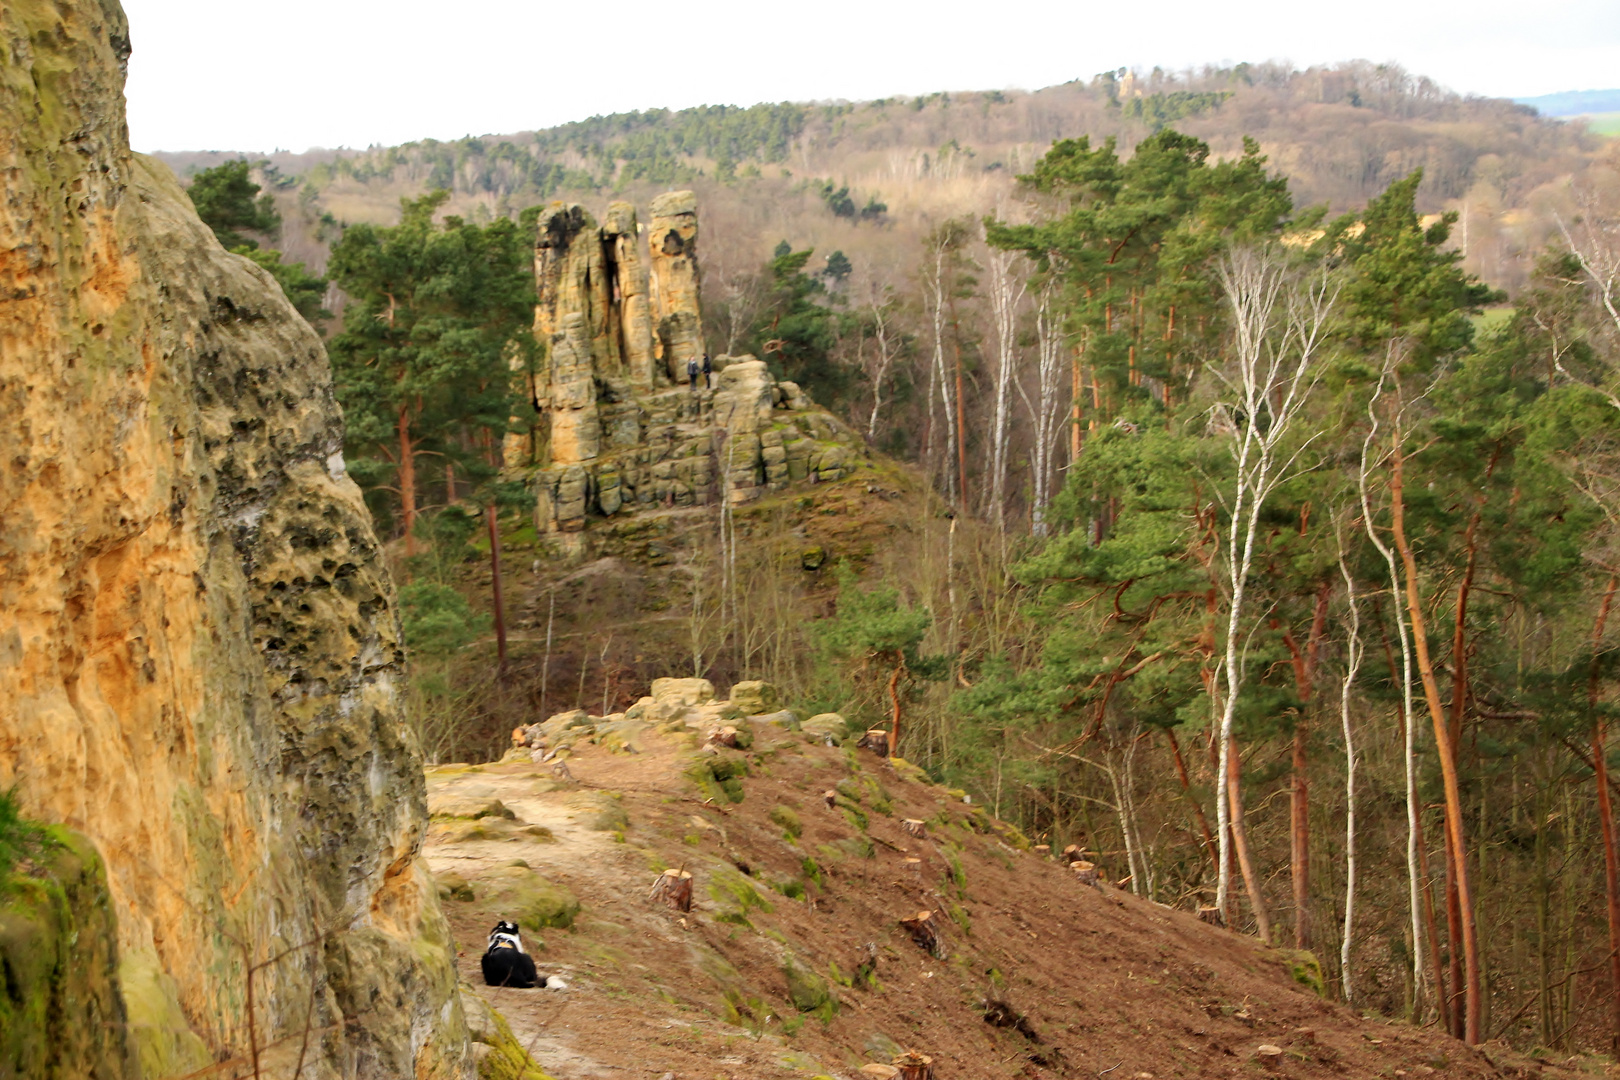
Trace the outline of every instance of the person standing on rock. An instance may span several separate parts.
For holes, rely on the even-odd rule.
[[[699,364],[697,359],[694,357],[688,360],[687,371],[690,389],[695,395],[698,389],[697,382],[699,371]]]
[[[702,363],[702,371],[705,389],[712,388],[711,374],[712,370],[711,361],[709,355],[704,353]]]

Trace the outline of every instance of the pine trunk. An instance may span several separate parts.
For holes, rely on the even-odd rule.
[[[491,561],[493,618],[497,644],[499,672],[504,675],[507,667],[507,637],[504,613],[500,537],[496,504],[492,503],[486,509]]]
[[[401,503],[405,553],[408,558],[416,554],[414,531],[417,516],[416,493],[415,451],[410,428],[410,416],[408,406],[400,405],[397,416],[397,434],[399,446],[398,475],[398,485]]]
[[[1611,1053],[1620,1054],[1620,856],[1617,852],[1612,803],[1607,765],[1606,722],[1596,711],[1599,673],[1597,655],[1600,650],[1607,619],[1620,577],[1610,576],[1594,629],[1594,657],[1589,697],[1595,716],[1591,745],[1597,789],[1600,824],[1605,860],[1605,876],[1609,937],[1611,949],[1609,957],[1612,994],[1612,1030],[1610,1034]]]
[[[1393,538],[1405,568],[1406,599],[1420,675],[1435,734],[1444,784],[1448,848],[1455,876],[1458,906],[1458,918],[1464,962],[1464,1010],[1463,1037],[1470,1046],[1481,1042],[1482,1006],[1477,932],[1468,869],[1456,751],[1442,705],[1429,651],[1414,558],[1404,530],[1403,455],[1398,441],[1392,455],[1391,497]]]
[[[1247,840],[1243,803],[1241,795],[1241,761],[1235,739],[1228,739],[1228,796],[1230,808],[1230,828],[1233,844],[1245,886],[1256,921],[1258,937],[1267,944],[1271,944],[1271,929],[1268,911],[1263,898],[1260,881]]]

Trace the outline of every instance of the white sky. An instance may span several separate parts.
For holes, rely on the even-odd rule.
[[[132,140],[137,150],[300,150],[518,131],[630,109],[789,100],[861,99],[947,90],[1037,88],[1121,66],[1176,68],[1213,62],[1285,58],[1299,66],[1356,58],[1392,60],[1458,91],[1507,96],[1620,86],[1620,2],[1609,0],[1194,0],[860,0],[852,3],[764,0],[574,0],[280,0],[272,6],[229,0],[125,0],[134,47],[127,93]]]

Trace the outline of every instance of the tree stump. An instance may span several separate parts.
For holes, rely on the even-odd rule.
[[[944,955],[942,935],[932,910],[919,911],[915,917],[899,920],[899,924],[906,930],[916,944],[931,956],[942,959]]]
[[[858,743],[859,747],[870,750],[886,757],[888,756],[888,731],[884,729],[868,729]]]
[[[554,764],[551,771],[554,778],[572,781],[574,779],[568,766],[566,760],[559,759]]]
[[[1051,846],[1047,844],[1038,844],[1033,846],[1032,851],[1037,857],[1044,859],[1050,857]]]
[[[1070,864],[1083,861],[1085,853],[1079,844],[1070,844],[1063,849],[1062,854],[1064,860]]]
[[[711,730],[708,737],[710,743],[731,748],[736,748],[738,743],[738,729],[729,725]]]
[[[1225,928],[1224,918],[1219,908],[1213,905],[1202,905],[1198,908],[1197,915],[1200,921],[1218,927]]]
[[[693,895],[693,878],[691,873],[680,869],[667,869],[661,873],[654,883],[648,898],[662,900],[673,909],[685,913],[691,910]]]
[[[1099,873],[1094,863],[1082,860],[1070,862],[1070,868],[1075,874],[1076,880],[1085,885],[1096,886],[1100,884]]]
[[[932,1058],[912,1050],[893,1058],[891,1063],[897,1070],[894,1080],[933,1080]]]
[[[1271,1044],[1261,1044],[1256,1051],[1256,1059],[1261,1063],[1262,1067],[1268,1070],[1276,1070],[1281,1066],[1284,1053],[1281,1047]]]
[[[828,789],[823,792],[823,798],[828,808],[831,809],[835,808],[838,796],[838,792],[832,789]]]
[[[875,1080],[892,1080],[899,1075],[900,1070],[894,1066],[877,1063],[871,1063],[862,1066],[859,1071],[862,1075],[871,1077]]]
[[[915,837],[923,838],[926,837],[926,826],[924,821],[915,819],[902,819],[902,827],[906,833]]]

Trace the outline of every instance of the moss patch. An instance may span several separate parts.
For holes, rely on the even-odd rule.
[[[503,914],[524,928],[536,932],[550,928],[566,929],[572,927],[581,907],[579,900],[567,887],[555,883],[524,867],[506,866],[491,872],[480,879],[501,904]]]
[[[47,843],[0,881],[0,1059],[0,1075],[24,1077],[79,1077],[120,1078],[134,1076],[135,1062],[129,1046],[127,1016],[117,974],[116,931],[103,864],[88,839],[52,827]]]
[[[1326,983],[1320,962],[1313,952],[1306,950],[1275,950],[1293,980],[1320,996],[1326,996]]]

